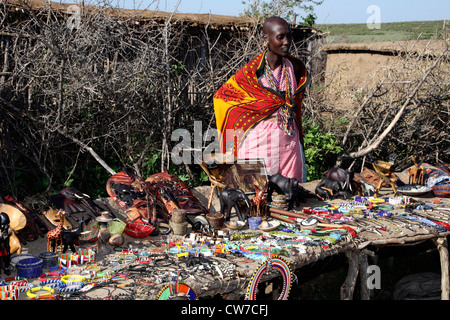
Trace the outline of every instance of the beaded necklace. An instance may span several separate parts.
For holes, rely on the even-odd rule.
[[[289,76],[288,71],[286,67],[285,58],[282,58],[282,72],[280,72],[278,80],[275,76],[274,71],[270,66],[268,61],[267,54],[265,56],[265,72],[267,76],[269,83],[275,90],[280,91],[281,87],[280,88],[282,75],[284,74],[285,79],[286,83],[286,100],[291,98],[292,94],[291,85],[291,80]]]
[[[282,72],[280,72],[279,80],[275,78],[274,72],[271,68],[268,62],[267,55],[266,53],[265,58],[265,73],[267,77],[269,83],[275,90],[280,91],[280,84],[282,75],[284,74],[286,84],[285,99],[286,103],[278,109],[277,118],[278,125],[283,132],[291,137],[295,131],[295,116],[292,110],[288,105],[290,105],[290,101],[292,96],[291,81],[286,67],[285,58],[282,58]]]

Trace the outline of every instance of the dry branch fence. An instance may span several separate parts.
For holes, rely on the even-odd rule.
[[[58,189],[75,178],[81,184],[88,178],[93,189],[103,185],[109,175],[126,165],[131,166],[142,176],[171,167],[169,153],[176,142],[171,141],[171,132],[179,127],[193,132],[194,121],[201,121],[204,133],[209,127],[215,128],[212,101],[213,94],[228,78],[263,48],[260,34],[260,22],[249,19],[244,26],[222,28],[207,21],[202,24],[195,21],[179,20],[175,14],[156,19],[139,17],[140,12],[124,15],[110,7],[90,7],[82,12],[79,22],[70,19],[74,16],[66,9],[44,4],[37,8],[29,1],[10,0],[0,4],[0,138],[2,153],[0,160],[1,194],[12,194],[16,196],[26,196],[38,189]],[[305,40],[302,35],[296,42],[296,48],[303,48]],[[88,193],[91,186],[86,184],[75,186]],[[184,173],[192,173],[193,168],[186,166]]]

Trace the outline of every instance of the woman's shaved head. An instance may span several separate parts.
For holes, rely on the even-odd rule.
[[[287,26],[290,30],[290,25],[283,19],[279,17],[274,16],[266,19],[263,24],[263,34],[267,34],[271,32],[277,26],[281,26],[279,25]]]
[[[283,19],[279,17],[270,17],[265,20],[263,24],[263,29],[262,31],[264,39],[267,43],[268,50],[270,53],[280,57],[284,57],[288,55],[292,42],[292,34],[290,25]]]

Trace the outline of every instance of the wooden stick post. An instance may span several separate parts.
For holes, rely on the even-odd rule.
[[[340,300],[353,300],[353,295],[355,287],[359,272],[359,262],[360,264],[359,256],[359,252],[355,250],[350,250],[345,253],[349,261],[349,267],[346,279],[345,280],[340,289]]]
[[[441,271],[441,300],[449,300],[450,285],[449,280],[449,260],[448,245],[447,240],[444,236],[433,240],[438,250],[440,255]]]

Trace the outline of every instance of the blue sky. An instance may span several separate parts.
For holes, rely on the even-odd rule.
[[[395,22],[410,21],[433,20],[442,20],[450,18],[450,0],[351,0],[324,0],[323,5],[316,7],[317,23],[365,23],[374,11],[367,13],[369,6],[374,5],[379,8],[381,22]],[[147,8],[151,10],[173,11],[178,1],[181,1],[177,12],[186,13],[208,13],[237,16],[243,11],[244,7],[241,0],[110,0],[112,5],[116,4],[121,7],[141,9]],[[66,0],[62,1],[75,3],[80,0]],[[86,3],[91,2],[95,2],[97,0],[85,0]]]

